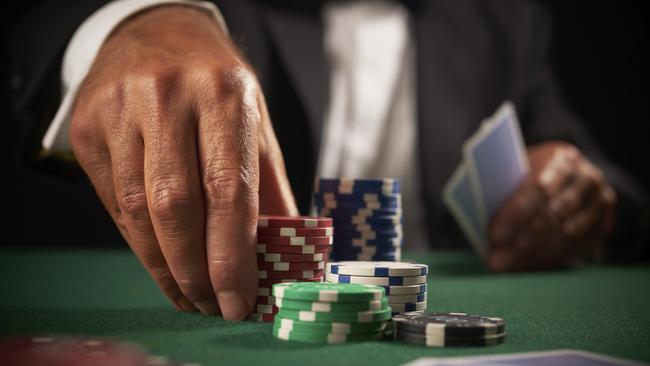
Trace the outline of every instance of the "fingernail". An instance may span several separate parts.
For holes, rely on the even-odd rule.
[[[218,294],[218,299],[220,308],[223,315],[224,319],[237,321],[242,320],[247,316],[250,310],[248,302],[238,293],[234,291],[220,291]]]
[[[218,313],[219,307],[216,301],[214,300],[205,300],[201,301],[197,301],[193,304],[205,315],[213,315]]]

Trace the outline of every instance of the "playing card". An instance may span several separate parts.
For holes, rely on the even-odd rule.
[[[465,164],[467,165],[469,180],[475,202],[480,227],[485,231],[490,217],[513,192],[529,172],[529,164],[522,136],[514,107],[511,102],[505,101],[493,116],[482,124],[481,128],[465,142],[463,149]]]
[[[485,235],[480,226],[474,198],[470,183],[466,165],[461,162],[454,172],[444,188],[443,193],[443,201],[460,227],[466,237],[480,256],[484,257],[486,253],[487,247]]]
[[[484,356],[478,356],[447,358],[420,358],[401,366],[498,366],[591,366],[639,366],[644,364],[638,362],[612,357],[594,353],[576,350],[557,350],[555,351],[533,352]]]

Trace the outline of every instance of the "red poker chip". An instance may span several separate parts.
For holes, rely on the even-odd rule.
[[[275,305],[271,304],[257,304],[254,311],[255,313],[266,314],[277,314],[279,310]]]
[[[261,262],[321,262],[327,259],[327,253],[302,254],[280,253],[258,253],[257,256],[258,263]]]
[[[275,284],[279,283],[283,283],[312,282],[321,282],[323,277],[313,277],[315,278],[299,279],[258,279],[258,288],[269,289]]]
[[[266,296],[257,296],[256,300],[256,304],[275,305],[275,297],[272,295],[268,295]]]
[[[300,228],[323,227],[332,227],[333,223],[332,218],[326,217],[289,216],[278,216],[260,215],[258,219],[258,227],[289,227]]]
[[[283,245],[261,244],[257,244],[257,253],[276,253],[299,254],[308,254],[323,253],[327,253],[331,246],[327,245],[307,245],[301,246]]]
[[[258,275],[259,279],[304,279],[322,277],[324,273],[324,270],[311,270],[289,271],[261,270],[258,270]]]
[[[291,271],[318,270],[322,270],[325,268],[325,264],[323,261],[315,262],[258,262],[258,269],[262,270],[271,271],[284,271],[282,272]]]
[[[143,366],[159,364],[162,359],[165,365],[180,365],[160,356],[149,355],[140,347],[136,345],[98,337],[60,337],[37,336],[33,337],[22,337],[0,340],[0,365],[43,366]]]
[[[254,313],[256,312],[249,314],[249,320],[251,320],[261,322],[273,322],[274,320],[275,314],[259,313]]]
[[[257,243],[262,244],[285,245],[332,245],[333,243],[333,236],[315,236],[311,237],[307,236],[264,236],[258,235],[257,239]]]
[[[315,237],[332,236],[334,232],[334,227],[312,228],[304,228],[282,227],[258,227],[257,232],[258,236],[271,236],[300,237],[302,236],[307,237]]]

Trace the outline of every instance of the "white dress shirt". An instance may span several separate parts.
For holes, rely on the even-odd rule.
[[[409,14],[402,4],[392,1],[367,1],[329,3],[323,11],[325,30],[325,52],[330,63],[330,103],[326,110],[324,131],[318,165],[318,175],[329,177],[352,177],[356,178],[391,177],[402,181],[402,198],[404,210],[404,243],[406,248],[422,248],[427,243],[420,196],[420,178],[418,173],[416,97],[415,88],[415,51]],[[210,12],[223,29],[228,30],[218,9],[211,3],[188,0],[117,0],[99,9],[78,28],[65,51],[62,68],[63,100],[41,143],[46,150],[69,150],[68,133],[71,110],[79,87],[89,70],[102,44],[115,27],[128,17],[150,7],[166,4],[181,4],[197,6]]]

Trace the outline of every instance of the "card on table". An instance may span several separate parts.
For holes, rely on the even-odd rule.
[[[483,356],[477,356],[446,358],[420,358],[401,366],[498,366],[639,366],[644,364],[639,362],[612,357],[590,352],[575,350],[553,350],[555,351],[532,352]]]

